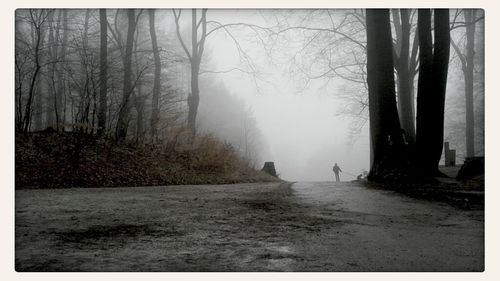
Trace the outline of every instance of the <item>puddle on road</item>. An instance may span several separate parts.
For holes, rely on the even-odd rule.
[[[259,258],[265,260],[268,264],[268,269],[272,271],[294,271],[294,264],[296,260],[296,255],[293,250],[289,246],[277,245],[265,245],[264,243],[263,247],[265,248],[265,253],[260,255]]]
[[[292,252],[292,251],[289,246],[268,246],[267,249],[281,253],[287,254],[291,254]]]
[[[306,204],[322,204],[326,203],[330,204],[335,205],[341,202],[343,198],[348,197],[347,193],[349,193],[360,188],[357,186],[355,186],[350,183],[319,182],[298,182],[291,185],[291,188],[295,197],[305,201],[300,201]]]

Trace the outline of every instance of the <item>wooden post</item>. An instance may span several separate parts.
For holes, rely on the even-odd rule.
[[[456,150],[454,149],[450,150],[449,151],[449,165],[451,166],[455,166],[456,162]]]
[[[449,142],[445,142],[444,145],[444,149],[445,165],[446,167],[451,166],[452,166],[451,163],[450,155]]]

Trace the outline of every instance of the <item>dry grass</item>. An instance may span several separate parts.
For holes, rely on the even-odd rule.
[[[16,135],[16,169],[15,173],[16,181],[16,188],[49,188],[72,187],[130,186],[191,184],[221,184],[243,182],[266,182],[279,180],[252,168],[245,160],[241,159],[231,146],[221,142],[210,136],[204,136],[199,138],[192,144],[179,149],[168,145],[143,145],[139,146],[128,143],[117,145],[111,140],[95,138],[91,136],[73,133],[36,133],[28,135]]]

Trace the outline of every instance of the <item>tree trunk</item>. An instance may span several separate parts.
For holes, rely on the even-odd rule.
[[[433,127],[435,136],[432,148],[432,167],[438,168],[444,144],[444,121],[445,101],[447,81],[449,60],[450,46],[449,9],[435,9],[434,25],[435,33],[435,42],[433,58],[433,69],[432,73],[433,83],[433,94],[435,98],[434,108],[435,122]]]
[[[46,105],[47,103],[46,112],[46,123],[47,127],[55,126],[55,120],[54,122],[55,114],[55,110],[56,90],[55,74],[57,54],[57,47],[54,36],[54,29],[53,16],[56,10],[50,10],[48,18],[49,24],[48,49],[49,57],[52,62],[49,66],[48,73],[48,88],[49,93],[47,97]],[[58,17],[59,22],[60,17]]]
[[[86,9],[84,23],[84,27],[82,37],[82,49],[80,53],[80,57],[81,61],[80,70],[79,101],[78,110],[79,116],[77,115],[76,119],[77,123],[86,124],[87,122],[87,126],[89,122],[90,106],[91,102],[90,93],[90,79],[88,71],[89,65],[90,63],[88,57],[88,33],[90,14],[90,9]],[[87,127],[82,127],[78,129],[82,132],[87,131]]]
[[[191,131],[191,136],[193,140],[196,135],[196,123],[197,111],[199,104],[199,63],[193,62],[191,66],[191,92],[188,97],[188,126]],[[195,60],[199,60],[193,58]]]
[[[106,123],[107,101],[107,18],[106,9],[99,9],[100,17],[100,77],[99,75],[100,83],[99,101],[98,122],[98,129],[97,133],[99,136],[103,135],[106,129]]]
[[[389,10],[385,9],[368,9],[366,13],[367,39],[367,75],[369,95],[370,133],[373,150],[373,160],[368,179],[376,181],[394,180],[399,178],[404,172],[405,165],[404,164],[405,158],[403,152],[403,141],[396,103],[393,64],[392,39],[391,32]]]
[[[191,72],[191,92],[188,97],[188,126],[191,131],[191,136],[193,140],[196,133],[196,121],[197,111],[199,103],[199,70],[200,62],[201,58],[199,56],[198,51],[197,13],[196,9],[192,9],[192,37]]]
[[[64,102],[66,86],[65,68],[66,62],[66,53],[68,38],[68,24],[67,9],[62,9],[63,39],[62,38],[60,60],[57,65],[56,70],[57,75],[56,78],[57,85],[57,89],[55,97],[55,110],[56,124],[57,130],[64,129],[62,125],[65,121],[64,111],[65,113],[64,106],[65,106]]]
[[[199,22],[197,22],[197,13],[196,9],[192,9],[192,42],[191,55],[189,52],[184,42],[180,33],[179,21],[181,13],[181,9],[178,14],[173,10],[176,26],[177,35],[182,47],[190,61],[191,67],[191,92],[188,96],[187,103],[188,101],[188,126],[191,132],[191,141],[193,141],[196,135],[196,117],[200,98],[199,95],[199,74],[201,61],[204,49],[204,45],[207,34],[207,22],[206,17],[207,9],[202,9],[202,14]],[[201,34],[199,42],[198,40],[198,29],[201,24]]]
[[[45,81],[43,80],[41,75],[38,75],[36,83],[35,97],[34,104],[34,131],[42,130],[43,126],[43,101],[45,90]],[[40,43],[40,50],[43,50],[45,47],[45,40],[46,34],[45,27],[41,26],[40,34],[41,38]],[[46,60],[43,54],[40,58],[40,65],[44,65]],[[42,71],[42,68],[39,70]]]
[[[430,154],[429,152],[433,137],[428,128],[432,126],[433,116],[425,111],[432,106],[433,99],[432,92],[432,42],[431,19],[431,13],[430,9],[418,9],[418,16],[419,42],[419,73],[417,99],[417,116],[416,157],[416,162],[420,169],[430,163]]]
[[[124,59],[124,71],[123,92],[122,101],[119,110],[116,132],[116,138],[117,142],[121,142],[125,140],[127,134],[129,122],[130,102],[130,97],[133,89],[131,80],[132,76],[131,68],[132,60],[132,52],[134,39],[135,27],[135,12],[132,8],[127,10],[128,25],[128,29],[126,41],[126,47]]]
[[[414,144],[415,138],[415,127],[412,90],[413,86],[413,75],[410,75],[409,61],[410,59],[410,34],[409,9],[400,9],[401,17],[401,49],[399,57],[398,78],[399,90],[398,95],[399,115],[402,128],[405,132],[406,141],[410,144]]]
[[[34,103],[34,126],[33,130],[36,131],[42,130],[43,126],[43,99],[45,90],[45,86],[44,82],[39,75],[36,85],[36,93]]]
[[[35,89],[41,67],[40,62],[41,33],[41,23],[38,22],[39,20],[36,15],[32,16],[34,28],[34,63],[35,63],[34,68],[29,87],[27,99],[25,107],[25,111],[23,121],[23,132],[27,133],[30,129],[32,118],[32,108],[34,96],[36,93]],[[32,9],[29,13],[36,13]],[[41,13],[38,17],[42,17]],[[42,13],[43,11],[39,12]]]
[[[436,9],[434,18],[435,38],[434,53],[432,49],[431,12],[427,9],[419,9],[418,20],[420,51],[420,68],[418,85],[417,108],[416,164],[418,169],[431,175],[435,175],[439,173],[438,168],[443,146],[444,111],[448,66],[450,42],[449,17],[449,10],[445,9]]]
[[[476,11],[471,9],[466,9],[464,12],[466,27],[466,37],[467,41],[466,46],[466,65],[462,67],[464,73],[465,83],[466,116],[466,153],[467,157],[472,157],[475,155],[474,140],[474,103],[473,94],[474,72],[474,58],[475,50],[474,52],[475,38],[475,26]]]
[[[138,88],[138,95],[136,95],[135,100],[135,106],[137,114],[136,121],[136,142],[138,143],[142,143],[144,135],[144,97],[141,95],[140,86]]]
[[[156,35],[155,26],[155,10],[150,8],[149,13],[150,35],[151,38],[154,58],[155,71],[154,69],[154,79],[153,88],[152,103],[151,126],[151,136],[154,141],[158,136],[159,109],[159,101],[161,81],[161,64]]]

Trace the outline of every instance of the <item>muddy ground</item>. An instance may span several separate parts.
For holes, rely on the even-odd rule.
[[[16,190],[15,263],[17,271],[480,271],[484,270],[484,212],[480,210],[466,210],[455,208],[447,204],[414,199],[392,191],[369,189],[357,183],[326,183],[279,183],[196,186],[24,190]]]

